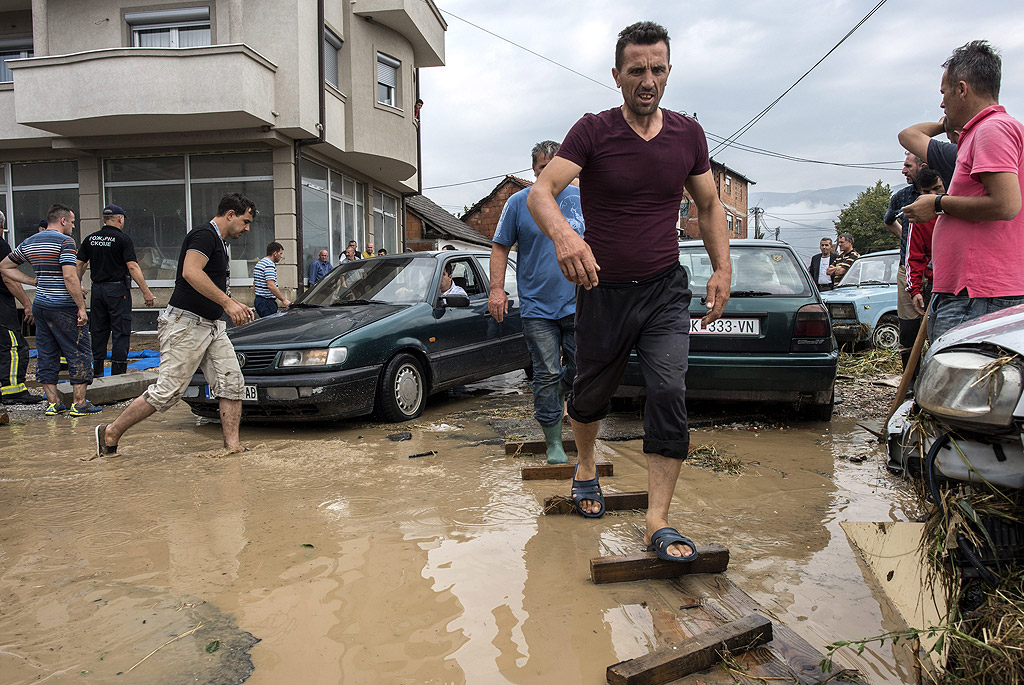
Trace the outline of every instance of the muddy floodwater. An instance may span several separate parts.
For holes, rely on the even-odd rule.
[[[37,408],[12,412],[12,424],[0,430],[0,683],[603,683],[608,665],[645,654],[657,645],[647,601],[653,581],[597,586],[589,581],[590,558],[641,550],[642,513],[610,513],[600,520],[540,514],[544,497],[569,493],[568,481],[522,481],[519,468],[540,458],[504,456],[503,441],[510,433],[535,434],[523,384],[509,380],[509,393],[462,392],[435,398],[418,421],[396,426],[353,420],[328,426],[242,427],[246,454],[222,455],[218,425],[199,421],[182,405],[146,421],[123,438],[120,457],[89,461],[95,424],[111,420],[120,408],[107,408],[99,417],[45,419]],[[740,476],[685,465],[671,510],[671,522],[701,544],[719,542],[731,550],[728,578],[820,651],[831,641],[875,635],[901,626],[838,525],[842,521],[905,521],[908,495],[881,467],[882,451],[854,419],[837,417],[832,423],[742,423],[692,431],[693,444],[713,444],[721,455],[745,462]],[[838,654],[837,664],[858,669],[871,684],[911,681],[913,665],[888,645]],[[646,490],[646,470],[640,440],[603,442],[599,454],[615,463],[615,476],[601,481],[606,491]],[[639,415],[623,414],[613,422],[622,433],[639,432]],[[407,430],[412,438],[395,442],[387,436]]]

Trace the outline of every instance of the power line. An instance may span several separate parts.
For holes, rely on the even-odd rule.
[[[886,171],[894,171],[902,167],[888,167],[878,166],[883,164],[902,165],[903,160],[898,160],[878,162],[848,163],[832,162],[798,157],[738,143],[729,141],[711,132],[705,131],[707,137],[712,140],[726,143],[738,150],[778,158],[784,160],[850,168],[871,169]]]
[[[786,95],[837,49],[879,9],[885,4],[887,0],[881,0],[831,49],[786,90],[753,118],[710,152],[712,155],[720,149],[725,149],[751,128],[762,118]]]
[[[523,174],[533,169],[528,168],[504,174],[502,174],[466,181],[441,185],[425,187],[422,189],[428,190],[452,187],[476,183],[479,182],[498,179],[511,175]]]

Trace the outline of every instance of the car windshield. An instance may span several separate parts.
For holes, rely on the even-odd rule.
[[[898,253],[866,256],[858,258],[839,282],[837,287],[851,287],[863,285],[878,285],[895,284],[899,265],[899,257]]]
[[[733,244],[729,246],[732,269],[731,291],[734,296],[758,297],[774,295],[805,296],[812,294],[801,265],[791,250],[786,247],[764,246],[745,246]],[[706,284],[712,273],[711,260],[701,242],[691,246],[686,244],[680,248],[680,262],[687,272],[690,289],[696,297],[707,295]]]
[[[436,271],[437,262],[432,259],[405,257],[380,257],[371,259],[353,261],[338,266],[319,282],[298,302],[298,306],[326,307],[379,302],[395,304],[407,304],[427,300],[428,289]]]

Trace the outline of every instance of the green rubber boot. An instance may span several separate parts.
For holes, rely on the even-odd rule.
[[[563,447],[562,440],[562,426],[560,420],[557,424],[550,426],[541,426],[545,437],[547,458],[548,464],[564,464],[568,463],[568,459]]]

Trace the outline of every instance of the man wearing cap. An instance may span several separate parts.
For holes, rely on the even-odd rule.
[[[23,304],[26,321],[32,322],[32,305],[20,282],[7,279],[0,279],[0,382],[3,404],[32,404],[40,402],[45,398],[30,393],[25,385],[26,374],[29,358],[29,346],[21,331],[22,326],[18,318],[15,299]],[[8,228],[5,215],[0,211],[0,228],[4,237],[0,237],[0,261],[13,251],[6,239]]]
[[[111,375],[126,373],[131,330],[132,306],[129,275],[141,287],[146,307],[154,306],[155,299],[146,282],[138,263],[132,239],[123,232],[125,223],[125,209],[111,203],[102,209],[104,225],[84,240],[77,254],[77,266],[79,277],[83,275],[87,266],[91,267],[90,273],[92,282],[90,324],[94,375],[102,377],[108,337],[112,336]]]

